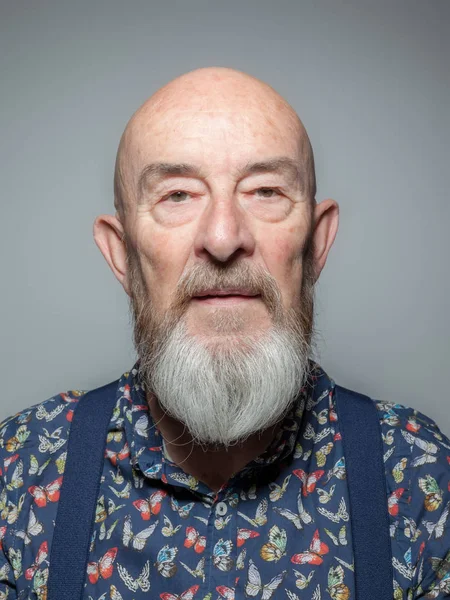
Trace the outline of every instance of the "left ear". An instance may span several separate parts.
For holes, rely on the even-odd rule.
[[[313,219],[314,224],[313,228],[315,277],[317,282],[321,272],[325,265],[329,251],[335,239],[337,233],[339,221],[339,205],[334,199],[326,199],[315,206],[314,210]]]

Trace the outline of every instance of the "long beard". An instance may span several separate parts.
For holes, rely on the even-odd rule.
[[[209,268],[205,277],[205,268],[192,270],[182,287],[184,291],[163,317],[158,317],[149,300],[137,257],[129,251],[128,260],[135,348],[139,359],[139,374],[147,393],[154,394],[165,411],[184,425],[197,443],[226,448],[274,425],[288,412],[309,375],[310,363],[309,358],[313,343],[314,296],[313,249],[311,240],[304,251],[301,305],[297,310],[285,310],[282,306],[281,297],[275,282],[267,273],[249,270],[241,265],[225,269]],[[185,317],[192,294],[186,293],[192,289],[249,286],[249,280],[258,291],[264,290],[262,297],[266,302],[272,321],[271,325],[265,332],[239,333],[245,324],[238,309],[209,309],[207,319],[223,337],[215,335],[213,343],[189,333]]]

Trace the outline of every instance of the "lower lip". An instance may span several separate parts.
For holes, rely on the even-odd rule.
[[[257,299],[261,296],[251,296],[233,295],[228,296],[218,296],[196,297],[192,299],[201,304],[208,304],[218,306],[227,306],[244,303]]]

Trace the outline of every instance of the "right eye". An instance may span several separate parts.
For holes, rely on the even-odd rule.
[[[164,200],[169,200],[169,199],[176,203],[179,203],[186,199],[189,195],[188,193],[180,190],[173,192],[164,198]]]

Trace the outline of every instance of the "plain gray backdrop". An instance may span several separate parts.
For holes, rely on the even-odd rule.
[[[0,298],[1,332],[1,419],[66,389],[90,389],[114,380],[135,363],[127,298],[94,243],[91,226],[98,213],[114,213],[112,179],[116,146],[128,118],[147,97],[178,74],[203,66],[231,66],[267,81],[293,105],[307,128],[315,151],[319,200],[333,196],[340,204],[340,229],[318,284],[316,306],[320,364],[337,383],[380,399],[410,405],[436,420],[444,433],[450,434],[448,391],[450,370],[449,267],[450,252],[449,145],[450,1],[441,0],[204,1],[0,1],[0,140],[2,293]]]

